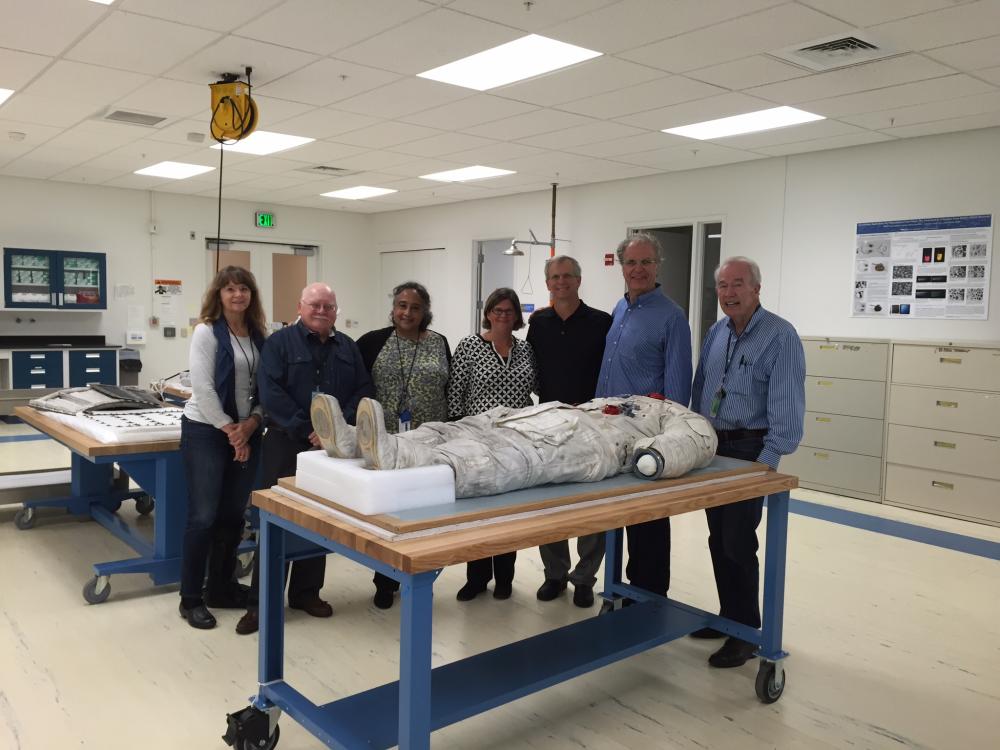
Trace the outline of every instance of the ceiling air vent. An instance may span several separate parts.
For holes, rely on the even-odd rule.
[[[319,174],[328,177],[345,177],[360,174],[362,170],[355,170],[330,166],[320,165],[304,167],[295,170],[312,174]]]
[[[870,38],[866,39],[859,34],[845,37],[826,38],[804,47],[792,47],[770,53],[772,56],[812,71],[827,71],[861,64],[898,55],[900,52],[880,46]]]
[[[114,110],[104,116],[102,119],[123,123],[148,127],[154,127],[167,119],[166,117],[151,115],[123,110]]]

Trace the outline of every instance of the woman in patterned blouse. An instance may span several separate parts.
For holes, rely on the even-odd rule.
[[[391,326],[369,332],[356,341],[375,386],[377,399],[383,407],[387,431],[394,433],[414,428],[427,421],[444,421],[448,418],[447,386],[451,354],[446,337],[428,329],[432,320],[431,301],[427,289],[420,283],[408,280],[393,289],[393,304],[390,316]],[[376,589],[373,601],[377,608],[390,609],[400,583],[376,571],[374,578]]]
[[[536,388],[536,371],[534,355],[530,344],[513,336],[513,332],[525,326],[517,293],[508,288],[498,288],[488,296],[484,306],[483,333],[466,337],[458,344],[452,364],[452,372],[448,387],[448,412],[451,419],[479,414],[498,406],[521,408],[532,404],[531,394]],[[457,594],[458,601],[469,601],[485,591],[491,578],[495,579],[493,598],[506,599],[511,596],[516,551],[474,561],[467,563],[467,581]]]

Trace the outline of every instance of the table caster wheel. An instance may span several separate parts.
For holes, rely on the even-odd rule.
[[[782,695],[786,680],[786,676],[783,668],[773,662],[761,661],[755,683],[755,688],[757,696],[762,703],[769,704],[776,702]]]
[[[30,507],[24,507],[17,511],[14,517],[14,522],[16,527],[21,530],[26,530],[32,528],[35,522],[35,509]]]
[[[243,578],[251,573],[254,565],[255,553],[252,551],[240,554],[237,558],[236,575],[239,578]]]
[[[145,516],[152,512],[155,506],[155,502],[153,498],[147,494],[139,495],[135,500],[135,507],[137,512],[141,515]]]
[[[280,726],[275,726],[274,732],[269,738],[256,741],[248,739],[243,739],[241,745],[238,750],[273,750],[277,745],[280,735]]]
[[[90,604],[100,604],[107,600],[111,592],[110,582],[108,576],[96,576],[85,584],[82,591],[84,599]]]
[[[233,714],[227,714],[227,731],[222,738],[227,745],[237,750],[273,750],[277,744],[280,736],[280,727],[277,723],[277,719],[280,715],[280,710],[274,707],[262,711],[252,705]]]

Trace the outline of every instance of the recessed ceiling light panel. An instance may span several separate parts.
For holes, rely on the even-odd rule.
[[[185,179],[214,170],[216,167],[170,161],[164,161],[133,172],[138,175],[175,179]]]
[[[283,151],[313,142],[313,138],[289,135],[265,131],[256,131],[247,137],[233,144],[225,144],[226,152],[234,152],[255,155],[267,155]],[[223,147],[217,143],[211,147],[217,149]]]
[[[322,196],[350,200],[356,200],[376,197],[397,192],[396,190],[392,189],[364,186],[357,186],[355,187],[325,193],[321,194]]]
[[[710,140],[772,129],[826,119],[822,116],[787,106],[773,108],[664,130],[661,132],[702,140]]]
[[[10,89],[0,88],[0,104],[6,101],[15,91]]]
[[[602,53],[533,34],[418,74],[419,77],[481,91],[495,88],[556,70],[600,56]]]
[[[445,182],[460,182],[497,177],[516,173],[513,171],[477,165],[469,167],[429,174],[420,176],[423,179]]]

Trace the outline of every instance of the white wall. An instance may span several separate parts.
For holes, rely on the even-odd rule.
[[[180,279],[183,283],[186,318],[196,317],[207,281],[205,238],[216,234],[216,201],[206,198],[24,179],[0,178],[0,244],[9,247],[107,252],[109,310],[101,312],[53,311],[0,311],[0,330],[9,335],[76,334],[105,334],[108,344],[123,344],[129,303],[144,306],[147,317],[152,311],[152,278]],[[253,228],[253,212],[267,206],[234,201],[223,201],[222,235],[226,237],[319,245],[319,278],[330,283],[337,290],[342,319],[357,319],[360,325],[346,332],[355,337],[374,326],[375,310],[368,287],[371,279],[377,280],[377,258],[370,252],[369,217],[342,212],[275,206],[279,225],[271,231]],[[149,329],[148,342],[142,349],[141,384],[187,367],[188,339],[164,339],[160,329]],[[134,286],[134,296],[119,298],[113,296],[116,284]],[[155,219],[158,234],[151,235],[148,228]]]
[[[992,320],[980,321],[863,320],[850,318],[851,284],[856,223],[867,221],[987,213],[1000,222],[1000,129],[988,129],[755,161],[719,167],[558,190],[557,236],[573,240],[558,249],[576,257],[583,267],[582,295],[588,303],[610,310],[623,291],[619,268],[603,266],[603,254],[612,251],[629,226],[651,226],[702,220],[723,221],[722,255],[748,255],[759,262],[763,276],[762,304],[791,320],[802,335],[842,335],[904,339],[1000,340],[1000,271],[993,270],[991,281]],[[447,318],[451,326],[435,325],[450,337],[469,333],[467,309],[472,299],[472,248],[475,240],[507,236],[526,238],[529,227],[542,239],[549,235],[550,193],[536,193],[375,215],[374,236],[377,248],[388,249],[407,245],[446,247],[448,265],[428,284],[441,320]],[[522,302],[547,303],[541,268],[548,249],[536,248],[532,262],[533,294],[522,294]],[[520,259],[516,277],[520,286],[527,269],[527,259]]]

